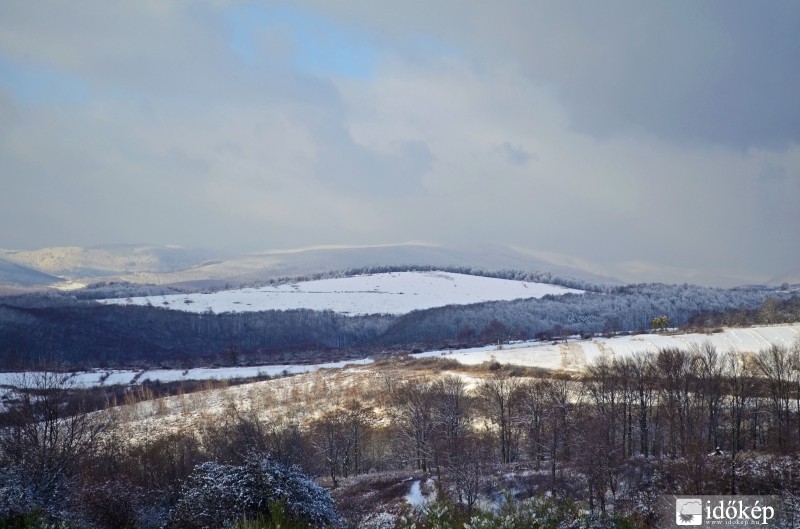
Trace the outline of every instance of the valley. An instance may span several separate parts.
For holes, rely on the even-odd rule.
[[[534,271],[477,269],[463,266],[379,265],[276,278],[263,274],[199,278],[181,284],[145,280],[183,271],[154,267],[149,249],[137,260],[113,259],[113,253],[90,253],[96,266],[137,267],[135,283],[114,275],[85,286],[81,274],[70,276],[73,288],[32,290],[0,298],[0,441],[5,463],[0,468],[0,520],[67,518],[72,527],[246,527],[241,510],[271,517],[269,524],[368,529],[533,527],[652,528],[663,514],[659,498],[663,494],[735,492],[778,495],[787,503],[800,489],[793,458],[800,441],[795,402],[800,402],[800,302],[795,285],[716,288],[687,285],[596,283]],[[78,271],[81,251],[55,252],[51,269],[66,255]],[[203,268],[222,270],[220,262],[191,265],[192,274]],[[263,480],[286,484],[265,489],[251,486]],[[789,528],[798,512],[789,509],[782,522]],[[186,266],[180,252],[172,257],[177,266]]]

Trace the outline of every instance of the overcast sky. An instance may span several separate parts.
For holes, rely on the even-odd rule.
[[[445,244],[497,243],[581,259],[617,275],[665,281],[683,275],[710,283],[716,275],[762,282],[800,269],[800,1],[717,1],[612,2],[302,0],[290,2],[38,1],[4,0],[0,6],[0,247],[17,249],[109,243],[150,243],[249,251],[327,244],[381,244],[414,240]]]

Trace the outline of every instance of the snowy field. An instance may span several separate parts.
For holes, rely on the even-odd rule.
[[[711,334],[646,334],[586,340],[570,340],[566,343],[535,343],[527,342],[507,344],[500,350],[495,346],[474,349],[433,351],[417,354],[418,358],[433,356],[452,359],[467,365],[476,365],[493,360],[500,363],[559,370],[579,371],[602,355],[611,358],[628,356],[641,352],[654,352],[662,348],[674,348],[688,350],[709,341],[721,354],[728,351],[756,353],[773,345],[791,347],[800,341],[800,322],[796,324],[739,328],[726,328],[722,332]]]
[[[506,344],[499,350],[494,346],[457,350],[430,351],[413,355],[418,358],[431,357],[449,358],[466,365],[474,365],[494,361],[498,363],[558,370],[579,371],[599,357],[620,358],[640,352],[655,352],[659,349],[672,347],[688,350],[709,341],[721,354],[728,351],[756,352],[774,345],[790,347],[800,343],[800,323],[793,324],[739,328],[727,328],[716,334],[646,334],[584,340],[570,340],[566,343],[525,342]],[[363,366],[372,363],[372,359],[367,359],[318,364],[276,365],[223,368],[165,369],[141,371],[125,370],[107,371],[99,370],[71,374],[70,381],[77,387],[140,383],[146,380],[165,382],[189,380],[218,380],[316,372],[321,369],[337,369],[349,366]],[[18,384],[21,373],[0,373],[0,387]]]
[[[214,312],[214,313],[301,309],[326,310],[352,315],[377,314],[404,314],[412,311],[455,304],[460,305],[491,301],[505,301],[527,298],[540,298],[548,294],[557,295],[583,291],[548,284],[501,279],[445,272],[400,272],[318,280],[271,286],[220,291],[215,293],[139,297],[101,300],[105,303],[160,306],[171,309],[197,313]]]
[[[336,369],[351,365],[363,365],[372,363],[371,359],[345,361],[317,364],[275,365],[220,368],[196,368],[184,370],[176,369],[157,369],[144,371],[124,370],[96,370],[85,372],[72,373],[68,379],[70,384],[76,387],[110,386],[119,384],[123,385],[141,383],[147,380],[154,382],[170,382],[196,380],[225,380],[237,378],[250,378],[262,376],[268,376],[272,377],[290,374],[310,373],[323,369]],[[0,373],[0,386],[9,386],[18,385],[24,373]]]

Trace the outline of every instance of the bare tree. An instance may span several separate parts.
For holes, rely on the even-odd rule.
[[[525,430],[531,456],[534,460],[537,469],[539,469],[545,453],[545,421],[548,410],[548,403],[551,381],[546,379],[531,380],[520,385],[517,392],[517,414],[520,424]]]
[[[327,470],[334,488],[338,487],[338,479],[342,474],[346,473],[347,461],[351,447],[350,440],[347,434],[345,424],[346,420],[345,415],[341,410],[335,409],[322,416],[311,425],[313,444],[326,462]]]
[[[731,437],[727,447],[730,453],[730,494],[737,494],[737,480],[739,455],[744,446],[744,419],[750,402],[755,396],[755,381],[753,375],[754,366],[751,355],[745,355],[730,351],[723,356],[723,363],[725,375],[728,381],[728,406]]]
[[[634,452],[633,443],[633,416],[634,404],[636,396],[636,390],[634,382],[635,377],[633,373],[634,369],[633,362],[628,358],[620,360],[615,360],[612,365],[613,369],[617,376],[620,386],[620,393],[622,408],[622,422],[621,426],[622,436],[622,456],[627,457],[632,456]]]
[[[443,437],[448,444],[462,436],[467,425],[469,411],[467,401],[466,383],[459,377],[448,375],[434,382],[432,388],[436,397],[434,404],[436,421],[440,428]]]
[[[547,404],[546,421],[548,428],[549,438],[547,444],[549,458],[551,462],[551,489],[555,493],[557,480],[557,462],[560,460],[565,462],[571,459],[571,451],[572,429],[574,425],[572,412],[573,405],[571,381],[561,378],[555,378],[547,387]]]
[[[472,510],[478,498],[478,494],[488,478],[488,448],[482,440],[470,434],[458,438],[455,444],[458,449],[448,455],[448,471],[459,503],[465,504],[468,511]]]
[[[715,347],[707,341],[702,344],[693,348],[694,357],[696,364],[695,371],[698,381],[696,391],[700,400],[706,409],[707,417],[707,441],[712,449],[719,446],[719,432],[718,428],[722,397],[722,387],[723,365],[720,357]]]
[[[358,475],[363,471],[364,449],[365,439],[371,429],[373,422],[373,417],[372,410],[364,406],[360,401],[353,399],[346,403],[343,410],[344,416],[344,420],[345,436],[347,440],[347,444],[350,448],[343,463],[344,475],[346,477],[351,473]]]
[[[618,429],[624,418],[624,408],[622,404],[622,385],[614,365],[614,361],[606,357],[600,357],[596,362],[589,366],[586,377],[583,382],[583,389],[593,406],[591,415],[583,420],[582,427],[598,434],[590,436],[579,436],[579,444],[584,444],[581,448],[581,460],[586,467],[586,473],[589,487],[590,499],[593,491],[600,502],[601,512],[605,512],[605,500],[607,490],[616,495],[618,480],[617,468],[622,459],[624,447],[618,440]],[[593,500],[590,500],[590,508],[593,508]]]
[[[575,442],[577,454],[575,458],[575,464],[585,477],[588,490],[589,508],[593,513],[595,509],[595,501],[597,500],[601,513],[606,513],[606,505],[607,495],[610,489],[614,495],[616,491],[616,479],[615,468],[620,461],[609,444],[609,439],[604,435],[578,435]],[[596,432],[602,432],[608,429],[608,416],[589,414],[581,418],[581,426],[588,431]]]
[[[686,351],[675,348],[659,349],[655,359],[655,370],[667,420],[667,451],[673,459],[686,452],[687,447],[686,442],[690,427],[692,403],[690,381],[691,357]]]
[[[477,389],[478,396],[482,401],[490,419],[497,427],[500,444],[501,462],[505,465],[513,460],[513,454],[515,429],[513,412],[513,397],[519,384],[517,380],[512,378],[504,371],[499,371],[492,377],[481,383]]]
[[[9,400],[9,408],[0,427],[0,464],[18,467],[19,473],[41,508],[47,508],[60,497],[78,471],[83,460],[92,453],[101,435],[110,425],[111,415],[102,411],[93,412],[71,382],[69,374],[42,371],[22,374],[14,381]]]
[[[605,444],[613,450],[617,450],[617,429],[620,422],[621,402],[621,389],[618,373],[614,368],[613,361],[605,357],[599,357],[594,363],[589,366],[583,384],[585,390],[595,407],[596,413],[603,418],[602,424],[603,428],[602,433]]]
[[[651,439],[649,426],[650,410],[653,400],[653,388],[652,381],[654,369],[651,355],[646,353],[637,353],[623,361],[626,366],[626,373],[630,375],[638,407],[639,445],[640,452],[645,458],[649,457]]]
[[[429,458],[431,454],[431,442],[434,429],[436,425],[434,413],[434,396],[432,383],[426,380],[410,380],[396,390],[396,403],[395,410],[398,427],[412,448],[416,469],[425,471],[429,470]]]
[[[758,370],[767,380],[774,418],[776,422],[777,432],[777,447],[781,450],[785,450],[789,444],[788,433],[788,424],[790,412],[791,393],[799,384],[798,378],[800,359],[800,347],[796,347],[791,350],[785,347],[777,345],[773,345],[769,348],[761,351],[755,358],[755,364]]]
[[[433,402],[433,416],[435,424],[432,443],[432,449],[437,475],[441,476],[441,463],[450,465],[452,456],[461,450],[461,440],[468,432],[469,411],[466,384],[460,377],[449,375],[432,382]],[[441,483],[440,479],[437,483]]]

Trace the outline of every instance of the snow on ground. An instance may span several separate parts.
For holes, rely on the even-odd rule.
[[[150,305],[197,313],[212,312],[217,313],[300,309],[327,310],[350,315],[377,314],[404,314],[412,311],[455,304],[469,304],[490,301],[506,301],[525,298],[539,298],[549,294],[581,293],[582,291],[554,285],[443,272],[400,272],[327,279],[255,288],[245,288],[208,293],[109,299],[100,302],[115,304]]]
[[[452,359],[469,366],[494,361],[504,364],[577,371],[601,356],[622,357],[641,352],[655,352],[661,348],[676,348],[688,350],[708,342],[720,352],[734,351],[756,353],[773,345],[791,347],[800,340],[800,323],[795,324],[741,328],[726,328],[722,332],[711,334],[646,334],[586,340],[569,340],[565,343],[534,343],[528,342],[505,344],[499,351],[496,346],[459,350],[444,350],[421,353],[413,355],[420,358],[433,356]]]
[[[409,491],[404,498],[406,502],[410,506],[413,511],[422,511],[430,503],[436,500],[435,485],[432,479],[428,479],[424,484],[424,488],[430,493],[426,493],[423,489],[423,484],[421,480],[414,480],[410,487]]]
[[[361,367],[345,370],[307,372],[291,377],[278,378],[246,384],[213,389],[143,401],[112,409],[126,433],[123,437],[134,442],[159,433],[197,429],[209,424],[218,424],[227,417],[243,417],[256,418],[264,423],[267,428],[273,425],[281,429],[287,423],[306,424],[331,409],[343,406],[357,396],[361,402],[368,402],[380,419],[381,400],[386,398],[386,392],[381,390],[381,374]]]
[[[273,377],[288,374],[310,373],[322,369],[333,369],[342,368],[348,365],[362,365],[373,363],[371,358],[317,364],[273,365],[220,368],[196,368],[184,370],[178,369],[158,369],[142,371],[126,370],[77,372],[69,378],[69,383],[77,387],[92,387],[92,386],[140,383],[146,380],[153,382],[170,382],[194,380],[226,380],[236,378],[251,378],[265,376]],[[22,373],[0,373],[0,386],[12,386],[18,384]]]
[[[426,501],[421,491],[421,484],[420,480],[415,480],[412,484],[410,488],[409,492],[405,497],[407,502],[413,509],[417,510],[421,510],[425,505]]]
[[[672,347],[688,350],[708,342],[720,352],[734,351],[756,353],[773,345],[791,347],[800,342],[800,323],[791,324],[740,328],[725,328],[722,332],[711,334],[645,334],[585,340],[574,339],[557,343],[525,342],[505,344],[498,350],[496,345],[459,350],[438,350],[415,354],[416,358],[433,357],[449,358],[467,366],[495,361],[500,363],[559,370],[579,371],[602,355],[611,358],[628,356],[641,352],[655,352],[659,349]],[[107,371],[100,370],[74,373],[69,381],[77,387],[136,383],[147,380],[165,382],[188,380],[219,380],[256,377],[266,375],[273,377],[288,374],[310,373],[323,369],[332,369],[371,364],[373,359],[366,359],[317,364],[275,365],[223,368],[161,369],[142,371],[125,370]],[[19,382],[21,373],[0,373],[0,386],[12,386]]]
[[[281,417],[303,424],[332,407],[341,406],[356,397],[365,405],[374,409],[375,417],[380,419],[392,373],[370,367],[371,359],[359,361],[311,365],[289,365],[210,369],[92,372],[72,374],[71,381],[80,386],[120,383],[126,384],[147,379],[154,380],[222,379],[262,374],[279,375],[284,372],[301,373],[294,377],[275,378],[260,382],[150,400],[118,408],[131,439],[141,439],[157,430],[163,432],[194,428],[227,414],[254,413],[266,421]],[[499,350],[494,346],[473,349],[432,351],[413,356],[452,358],[464,364],[474,365],[489,361],[526,366],[577,371],[600,356],[623,357],[638,352],[655,352],[658,347],[678,347],[685,349],[708,342],[722,352],[727,350],[757,352],[772,344],[792,346],[800,339],[800,323],[795,324],[744,328],[731,328],[715,334],[647,334],[585,340],[570,340],[566,343],[514,343],[505,345]],[[417,504],[426,488],[425,484],[417,482],[423,487],[419,493],[411,482],[407,502]],[[472,387],[480,383],[481,376],[453,371]],[[21,374],[1,373],[0,386],[14,383]],[[349,369],[322,369],[342,367],[353,364]]]

